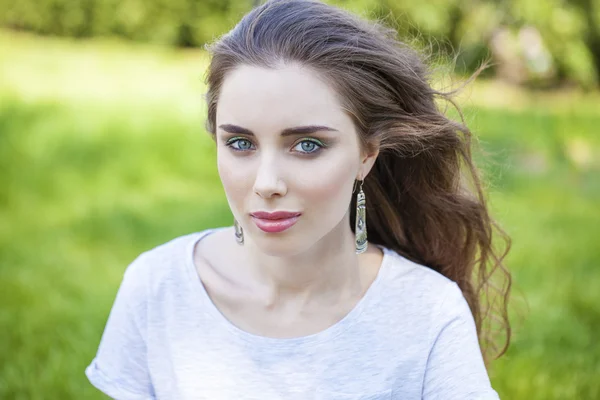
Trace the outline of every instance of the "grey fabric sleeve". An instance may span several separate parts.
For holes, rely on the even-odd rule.
[[[145,319],[146,279],[142,270],[141,256],[128,266],[125,272],[107,321],[96,356],[85,372],[90,382],[100,390],[114,399],[123,400],[140,400],[155,399],[148,370],[146,355],[146,323]]]
[[[499,400],[497,393],[492,389],[480,349],[474,320],[467,302],[457,284],[450,281],[446,287],[445,299],[440,305],[438,312],[432,314],[439,321],[433,325],[438,327],[433,331],[433,343],[427,363],[424,381],[422,399],[427,400],[439,399],[450,400],[489,400]]]

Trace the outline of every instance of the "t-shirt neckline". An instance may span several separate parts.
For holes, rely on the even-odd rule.
[[[194,252],[195,246],[200,240],[217,231],[229,228],[224,227],[204,230],[191,235],[191,239],[186,248],[186,267],[191,276],[190,282],[193,292],[197,293],[205,311],[222,327],[238,338],[256,345],[263,344],[269,346],[283,347],[317,343],[329,340],[337,336],[359,321],[362,313],[381,291],[380,288],[390,267],[391,250],[383,246],[377,246],[383,250],[383,259],[376,277],[363,296],[357,303],[341,320],[319,332],[302,336],[287,338],[278,338],[259,335],[248,332],[233,324],[216,306],[208,294],[197,272],[194,261]]]

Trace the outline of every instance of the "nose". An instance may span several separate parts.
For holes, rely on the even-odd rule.
[[[278,164],[276,158],[272,156],[264,156],[261,160],[257,171],[253,189],[256,194],[263,198],[269,198],[275,196],[283,196],[287,193],[287,188],[284,182],[281,178],[280,174],[282,170]]]

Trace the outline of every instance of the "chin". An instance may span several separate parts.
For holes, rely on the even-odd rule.
[[[293,235],[270,234],[261,231],[257,236],[253,237],[253,240],[258,249],[264,254],[275,257],[286,257],[293,256],[301,252],[301,249],[298,245],[298,241],[293,239]]]
[[[267,255],[275,257],[289,257],[294,256],[307,250],[311,245],[311,243],[307,243],[306,235],[303,235],[293,227],[287,231],[275,233],[271,233],[265,232],[255,226],[252,233],[252,240],[260,251]]]

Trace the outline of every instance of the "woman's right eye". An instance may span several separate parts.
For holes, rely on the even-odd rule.
[[[226,145],[231,148],[237,151],[244,151],[251,150],[252,148],[252,144],[249,140],[241,138],[232,138],[226,142]]]

